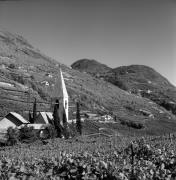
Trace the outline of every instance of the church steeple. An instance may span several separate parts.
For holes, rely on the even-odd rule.
[[[57,76],[54,89],[53,96],[56,99],[58,99],[60,104],[62,104],[65,110],[66,116],[68,121],[68,95],[65,83],[63,76],[63,74],[61,68],[59,70],[59,74]]]
[[[61,67],[60,70],[60,76],[61,80],[62,92],[61,97],[66,98],[68,98],[68,95],[65,83],[62,72]]]

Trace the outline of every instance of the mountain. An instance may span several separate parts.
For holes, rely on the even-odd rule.
[[[138,96],[147,98],[151,100],[161,106],[170,111],[174,114],[176,114],[176,87],[171,84],[167,79],[153,69],[149,67],[142,65],[132,65],[130,66],[124,66],[113,69],[107,73],[103,76],[104,79],[131,93],[138,95]]]
[[[109,71],[111,68],[110,69],[107,65],[97,62],[99,61],[93,60],[85,59],[81,59],[77,61],[71,65],[72,68],[76,70],[80,70],[79,71],[88,73],[95,76],[100,76],[100,75],[105,73]]]
[[[94,124],[98,127],[105,127],[122,134],[129,133],[129,128],[131,133],[150,134],[159,134],[169,132],[174,132],[176,129],[176,118],[172,113],[148,98],[144,98],[124,90],[106,80],[107,79],[115,75],[112,70],[106,66],[92,62],[96,64],[97,69],[101,66],[103,73],[98,69],[97,72],[100,72],[99,78],[94,77],[88,73],[80,72],[62,64],[45,55],[34,47],[26,40],[22,37],[8,32],[0,31],[0,116],[2,117],[10,111],[15,111],[25,115],[32,108],[34,97],[37,99],[37,111],[52,111],[53,103],[51,100],[57,79],[57,75],[59,72],[59,67],[62,67],[63,74],[68,92],[70,105],[69,117],[71,118],[73,113],[71,112],[75,111],[75,103],[78,99],[81,103],[81,110],[87,110],[102,115],[108,114],[116,118],[116,124]],[[91,128],[96,129],[89,124],[85,126],[88,132]],[[95,68],[94,70],[93,75],[96,71]],[[126,86],[130,86],[127,83]]]
[[[90,69],[93,65],[91,60],[86,60],[86,67],[84,65],[84,61],[82,61],[78,60],[77,62],[73,63],[72,67],[75,68],[74,63],[76,65],[78,61],[79,66],[75,66],[77,70],[82,71],[89,73],[94,76],[105,80],[132,94],[149,99],[168,110],[168,111],[172,111],[173,114],[176,114],[176,87],[171,84],[167,79],[150,67],[142,65],[136,65],[124,66],[118,67],[113,69],[109,68],[109,71],[103,71],[103,69],[101,73],[98,72],[99,76],[97,76],[96,71],[93,72],[95,73],[90,73]],[[96,64],[101,64],[96,61]]]

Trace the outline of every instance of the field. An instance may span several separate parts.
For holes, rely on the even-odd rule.
[[[175,156],[176,152],[176,144],[175,135],[170,136],[160,136],[140,138],[118,137],[107,138],[103,137],[91,137],[85,136],[67,140],[59,139],[53,139],[46,141],[38,141],[32,144],[21,144],[11,147],[1,147],[0,152],[0,179],[37,179],[41,180],[48,179],[90,179],[94,180],[99,179],[118,180],[139,179],[143,180],[148,179],[161,179],[165,180],[174,179],[176,176],[176,160]]]

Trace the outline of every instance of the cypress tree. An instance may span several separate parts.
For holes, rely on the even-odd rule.
[[[30,110],[28,116],[29,114],[29,121],[32,125],[34,123],[33,118],[31,114],[31,112]]]
[[[37,114],[37,106],[36,97],[33,104],[33,124],[36,120]]]
[[[82,127],[80,113],[80,105],[78,101],[76,104],[77,109],[76,114],[76,125],[77,131],[81,136],[82,134]]]
[[[53,117],[54,121],[54,125],[57,132],[57,137],[61,137],[61,127],[60,123],[59,110],[59,100],[56,100],[56,102],[54,106]]]

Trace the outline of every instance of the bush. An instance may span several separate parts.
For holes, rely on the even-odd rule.
[[[25,79],[21,76],[17,76],[17,82],[22,83],[20,84],[25,84]]]
[[[47,95],[41,87],[38,87],[38,93],[39,95],[42,99],[47,100],[48,95]]]
[[[7,131],[7,145],[14,145],[18,143],[18,142],[27,143],[32,143],[40,138],[40,139],[44,139],[45,138],[40,137],[41,130],[42,131],[44,131],[46,137],[45,139],[51,138],[53,138],[52,139],[56,137],[56,131],[53,125],[45,125],[47,126],[43,129],[38,131],[33,128],[34,127],[29,127],[26,125],[20,129],[9,127]]]
[[[131,127],[136,129],[140,129],[144,128],[144,124],[138,122],[130,121],[120,120],[120,121],[122,125],[127,125],[125,126]]]
[[[10,63],[8,67],[12,69],[15,69],[16,68],[15,64],[11,63],[11,65]]]
[[[52,139],[56,137],[57,134],[54,126],[49,124],[49,125],[46,126],[45,130],[47,130],[49,135],[49,138],[53,138]]]
[[[77,134],[76,124],[74,124],[73,120],[72,122],[69,126],[70,134],[71,137],[75,137]]]
[[[80,104],[78,101],[76,104],[77,109],[76,116],[76,127],[79,134],[82,135],[82,126],[80,114]]]
[[[20,129],[20,134],[19,138],[21,142],[30,143],[36,141],[38,139],[37,134],[34,129],[33,127],[29,127],[26,125]]]
[[[18,74],[11,73],[11,79],[22,84],[25,84],[26,82],[26,81],[22,75],[16,75]]]
[[[15,129],[11,127],[9,127],[7,131],[7,139],[8,137],[7,141],[7,145],[15,145],[18,141],[19,143],[19,137],[20,133],[19,135],[19,130],[15,128]]]
[[[124,82],[120,80],[117,80],[115,83],[115,85],[122,89],[126,91],[128,90],[128,88]]]

